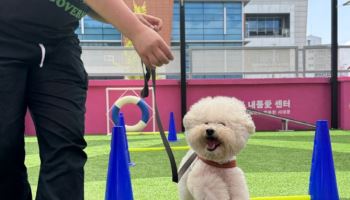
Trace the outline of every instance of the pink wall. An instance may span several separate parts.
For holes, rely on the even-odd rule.
[[[247,106],[257,110],[264,111],[294,119],[296,119],[310,123],[315,123],[316,120],[321,119],[325,119],[329,120],[330,108],[324,105],[329,105],[330,98],[328,86],[326,79],[261,79],[251,80],[244,79],[240,80],[226,80],[218,84],[215,80],[202,82],[196,81],[189,81],[190,86],[188,91],[189,95],[189,102],[196,102],[203,94],[214,95],[234,96],[244,101]],[[258,130],[276,130],[281,129],[281,123],[279,120],[266,118],[261,116],[254,116],[255,123]],[[305,127],[300,127],[289,123],[290,129],[305,129]]]
[[[309,78],[307,79],[248,79],[226,80],[189,80],[187,90],[187,99],[188,107],[202,97],[219,95],[230,96],[234,96],[245,102],[247,106],[259,110],[315,124],[315,120],[322,119],[330,120],[330,92],[328,79],[320,78]],[[107,118],[106,109],[111,107],[116,100],[121,96],[130,95],[138,95],[143,85],[143,81],[113,80],[90,80],[87,102],[86,125],[86,133],[90,134],[105,134],[107,131]],[[164,127],[167,131],[169,122],[169,113],[174,112],[177,130],[181,131],[180,83],[176,80],[159,80],[157,83],[157,101]],[[346,92],[350,91],[350,79],[342,78],[340,81],[340,127],[344,129],[350,129],[350,95],[345,95]],[[260,116],[253,116],[258,130],[277,130],[281,129],[281,124],[280,120],[270,119]],[[131,125],[140,120],[141,111],[134,105],[126,105],[120,110],[124,113],[126,124]],[[29,117],[26,118],[26,134],[34,134],[35,131]],[[119,90],[110,90],[109,95],[109,105],[106,104],[106,88],[119,88]],[[145,131],[153,131],[153,117],[145,129]],[[298,130],[306,128],[290,124],[290,129]],[[152,97],[147,97],[146,102],[152,107]]]
[[[340,101],[339,105],[340,115],[340,124],[339,124],[341,128],[346,130],[350,130],[350,77],[343,77],[339,79],[340,85],[340,97],[339,101]]]

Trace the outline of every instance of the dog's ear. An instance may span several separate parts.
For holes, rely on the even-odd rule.
[[[184,117],[183,119],[183,123],[185,130],[186,130],[190,129],[193,124],[194,124],[195,120],[194,115],[188,112],[187,112]]]
[[[247,115],[248,120],[245,121],[244,125],[247,130],[249,134],[251,134],[255,133],[255,130],[256,128],[251,116],[248,114],[247,113],[248,117]]]
[[[245,128],[249,134],[250,135],[256,132],[255,131],[256,128],[251,116],[249,114],[245,114],[247,115],[244,117],[244,121],[242,118],[241,123]]]

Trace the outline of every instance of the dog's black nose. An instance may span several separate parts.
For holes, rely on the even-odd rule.
[[[212,136],[213,135],[215,131],[212,129],[206,129],[206,135],[208,136]]]

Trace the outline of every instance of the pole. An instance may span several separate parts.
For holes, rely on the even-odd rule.
[[[338,44],[338,7],[338,0],[331,0],[331,128],[336,129],[338,129],[338,92]]]
[[[182,119],[181,117],[182,120],[187,111],[187,89],[186,84],[187,86],[186,79],[186,46],[185,27],[185,15],[184,0],[180,0],[180,54],[181,62],[180,60],[181,66],[181,113]],[[184,128],[182,124],[182,131],[184,131]]]

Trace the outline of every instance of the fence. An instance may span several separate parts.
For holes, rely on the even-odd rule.
[[[187,74],[189,78],[213,78],[218,77],[223,78],[227,77],[244,78],[271,78],[294,77],[326,77],[330,76],[331,65],[330,46],[307,46],[300,48],[293,46],[287,47],[191,47],[187,49]],[[138,76],[142,73],[141,62],[137,54],[133,49],[129,48],[105,46],[83,46],[83,51],[82,58],[85,64],[86,69],[90,76],[95,77],[111,77]],[[180,71],[180,49],[173,46],[172,51],[175,57],[174,61],[165,66],[158,69],[158,74],[164,77],[179,77]],[[339,76],[350,76],[350,46],[340,46],[339,51],[338,64]]]
[[[117,47],[105,46],[83,46],[82,60],[83,60],[86,70],[91,77],[117,77],[124,78],[124,76],[139,76],[142,74],[141,61],[135,50],[132,48]],[[174,75],[180,73],[180,48],[173,48],[172,51],[175,58],[173,62],[169,63],[167,66],[158,68],[157,73],[161,75]]]

